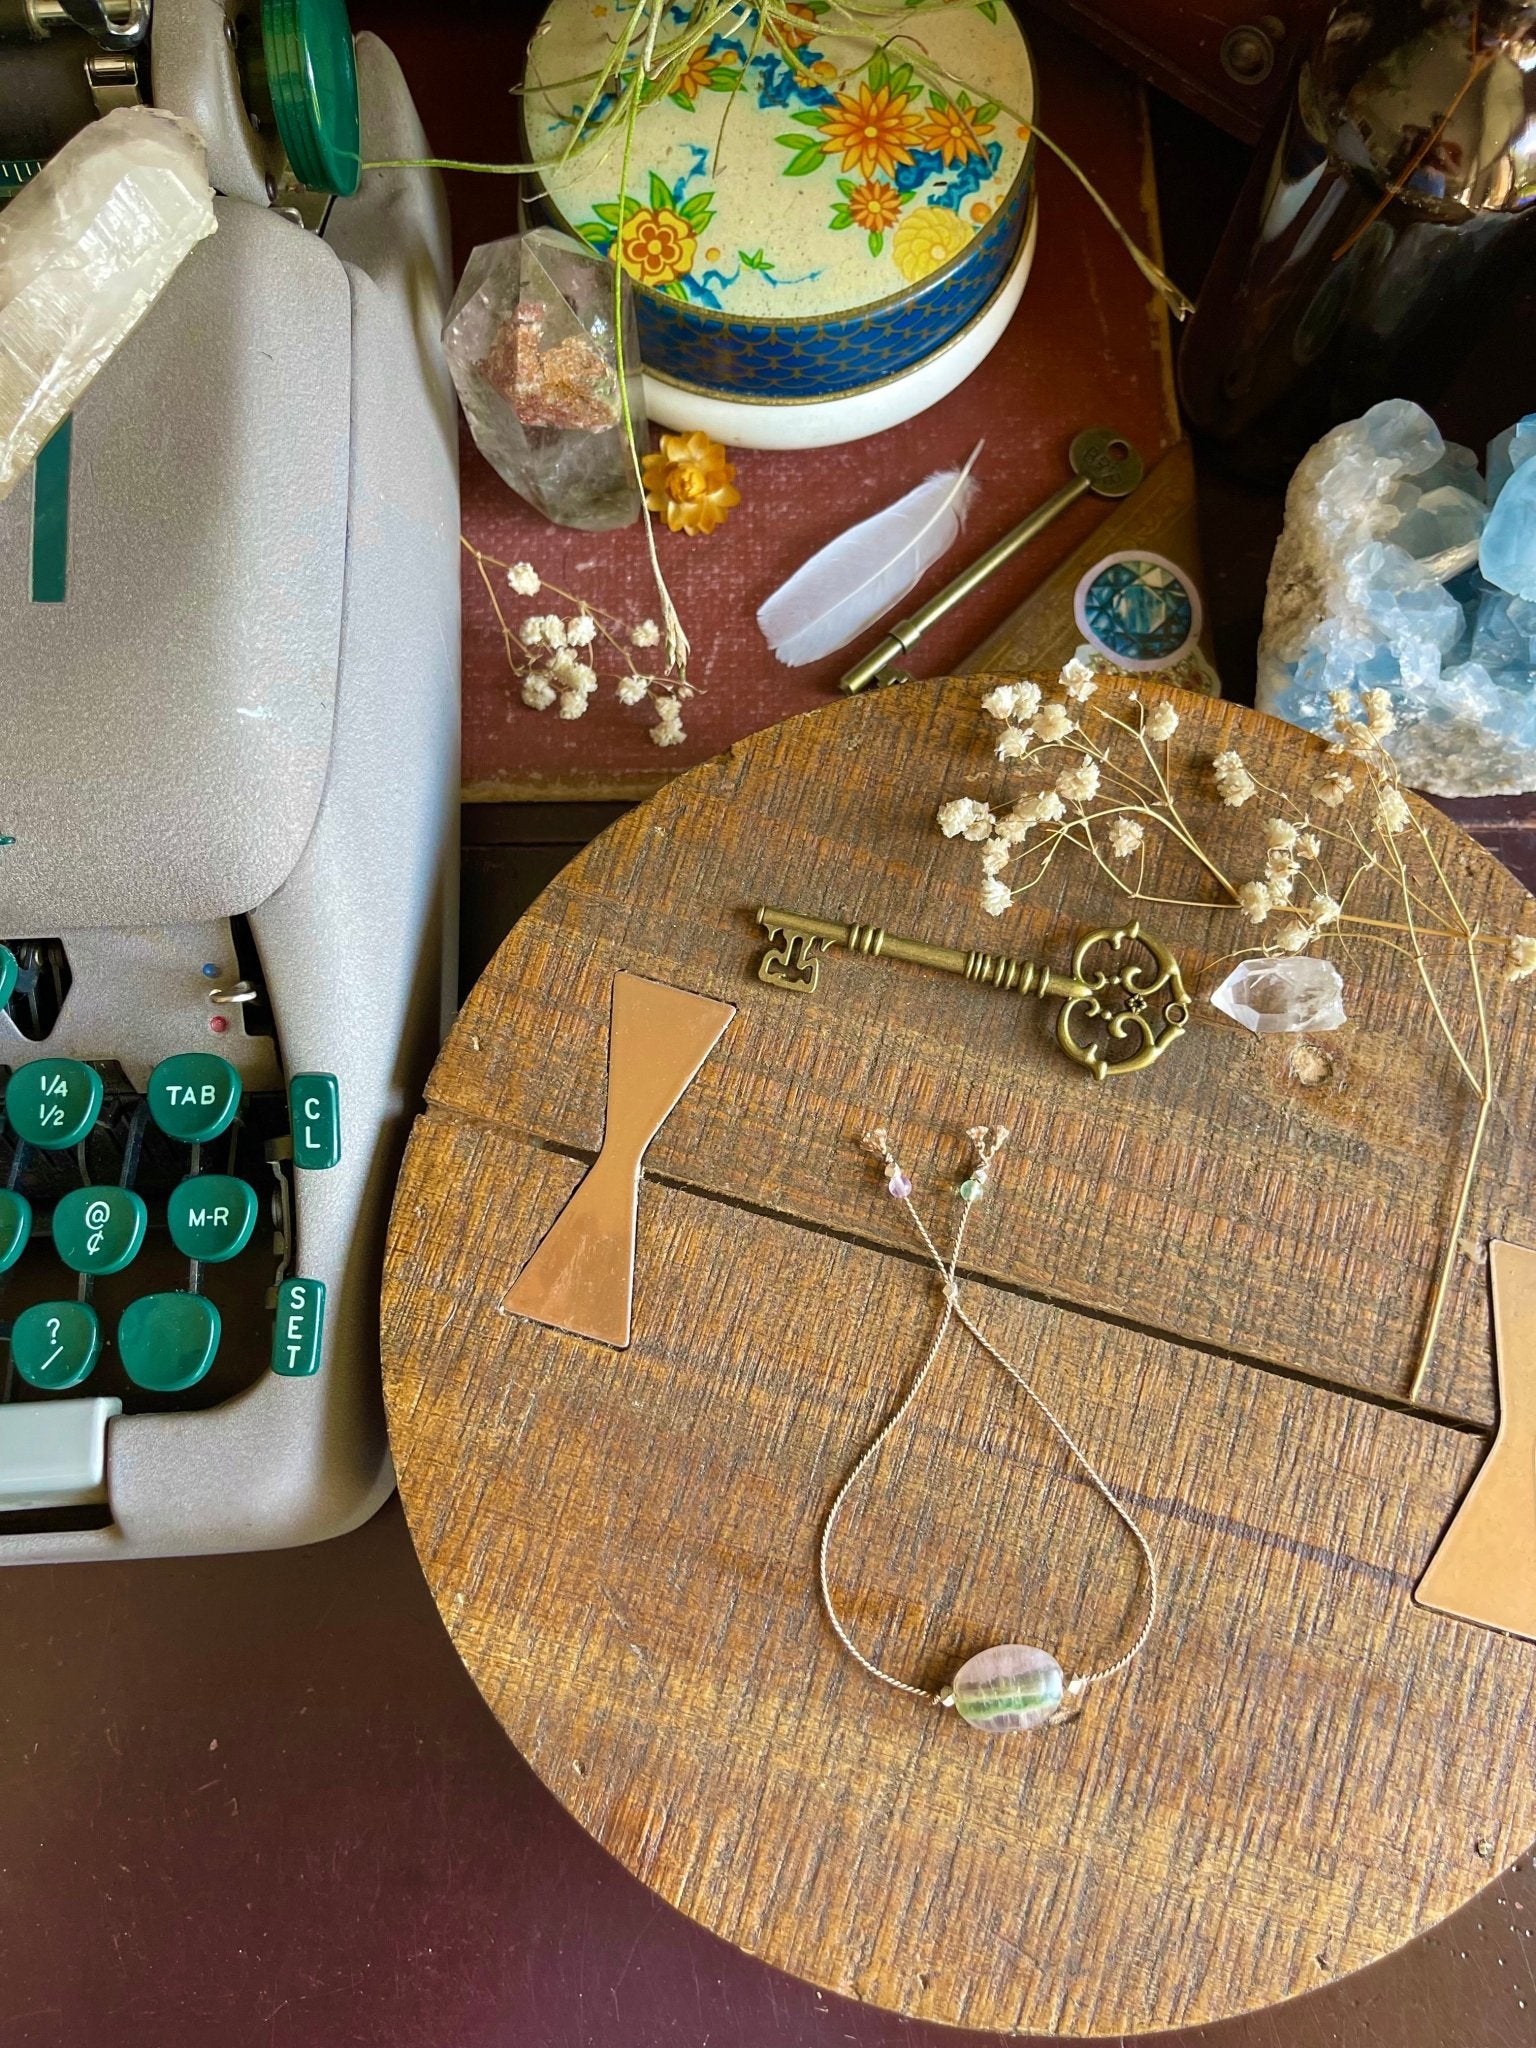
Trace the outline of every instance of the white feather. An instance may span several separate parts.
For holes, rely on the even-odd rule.
[[[804,665],[847,645],[898,603],[956,540],[977,487],[970,473],[983,444],[979,442],[962,468],[935,473],[890,506],[841,533],[808,560],[764,602],[757,614],[759,625],[777,658],[788,666]]]

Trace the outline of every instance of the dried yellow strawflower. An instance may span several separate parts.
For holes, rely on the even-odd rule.
[[[663,433],[659,451],[647,454],[641,463],[648,510],[664,515],[670,531],[706,536],[722,523],[729,509],[740,503],[740,494],[734,485],[735,468],[726,458],[726,449],[699,430],[687,435]]]

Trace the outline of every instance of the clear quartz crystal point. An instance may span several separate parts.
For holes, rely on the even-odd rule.
[[[74,136],[0,211],[0,500],[8,494],[43,445],[160,295],[197,242],[215,232],[216,222],[202,141],[188,125],[164,111],[136,106],[115,109]]]
[[[964,1721],[988,1733],[1037,1729],[1049,1722],[1061,1707],[1064,1689],[1063,1673],[1057,1661],[1042,1649],[1007,1643],[984,1650],[967,1661],[955,1675],[950,1688],[955,1708]]]
[[[1331,961],[1305,955],[1274,959],[1256,958],[1242,961],[1210,996],[1212,1004],[1233,1020],[1258,1034],[1337,1030],[1346,1020],[1341,976]]]
[[[553,229],[542,228],[473,249],[442,331],[452,377],[476,446],[509,486],[555,524],[592,531],[623,527],[641,515],[642,499],[623,422],[614,323],[614,270],[610,264]],[[621,281],[627,395],[637,445],[644,447],[647,431],[631,286],[626,276]]]

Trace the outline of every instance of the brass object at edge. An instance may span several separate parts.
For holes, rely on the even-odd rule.
[[[765,905],[755,915],[773,942],[759,961],[758,978],[772,986],[800,993],[814,993],[820,981],[820,954],[835,945],[872,957],[896,959],[959,975],[969,981],[1042,1000],[1063,998],[1056,1022],[1056,1037],[1063,1053],[1101,1079],[1150,1067],[1188,1027],[1190,1004],[1176,959],[1161,943],[1142,931],[1138,922],[1086,932],[1074,948],[1070,975],[1060,974],[1039,962],[941,946],[894,936],[881,927],[824,920]],[[1157,971],[1151,978],[1141,962],[1134,959],[1114,969],[1093,968],[1090,955],[1103,944],[1118,954],[1126,944],[1139,944],[1151,955]],[[1124,1059],[1112,1059],[1072,1034],[1076,1022],[1097,1023],[1105,1036],[1117,1043],[1141,1041]],[[1153,998],[1165,990],[1160,1025],[1153,1020]]]
[[[1492,1445],[1415,1589],[1415,1604],[1482,1626],[1536,1641],[1536,1249],[1496,1240],[1489,1247],[1499,1417]]]
[[[733,1005],[623,972],[614,975],[611,1003],[604,1130],[599,1154],[514,1282],[503,1303],[506,1311],[622,1349],[630,1344],[639,1186],[644,1153],[703,1065],[737,1011]]]
[[[1109,499],[1128,497],[1144,479],[1143,459],[1125,438],[1104,427],[1080,431],[1071,444],[1068,460],[1074,477],[1014,527],[907,618],[896,623],[875,647],[840,677],[837,687],[844,694],[855,694],[870,686],[885,687],[912,679],[909,671],[892,666],[897,658],[910,652],[924,632],[1089,492]]]

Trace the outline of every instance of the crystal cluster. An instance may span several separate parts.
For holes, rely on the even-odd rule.
[[[614,316],[613,267],[552,229],[538,229],[473,249],[442,332],[449,367],[476,445],[509,486],[553,522],[597,532],[630,524],[641,514],[642,498],[621,407]],[[647,430],[629,279],[622,279],[626,381],[636,445],[643,445]]]
[[[1514,793],[1536,788],[1536,420],[1533,413],[1497,437],[1488,447],[1485,479],[1471,450],[1446,443],[1428,415],[1408,400],[1387,400],[1326,435],[1303,459],[1287,493],[1285,526],[1271,567],[1259,659],[1259,707],[1315,731],[1331,729],[1330,691],[1380,687],[1389,691],[1398,726],[1387,743],[1407,784],[1443,795]]]

